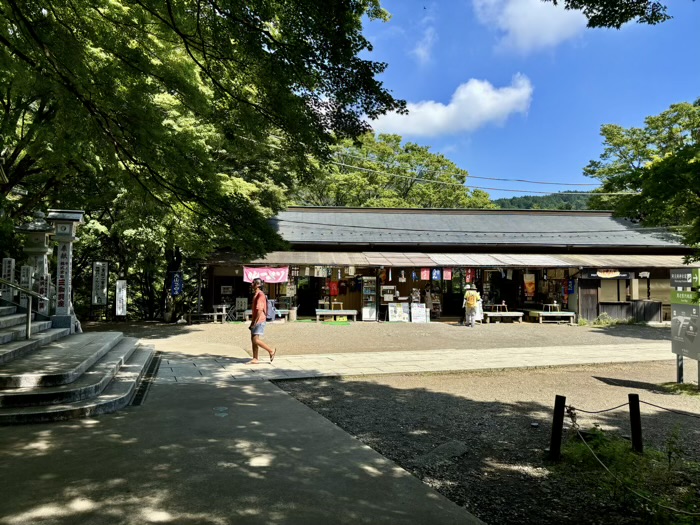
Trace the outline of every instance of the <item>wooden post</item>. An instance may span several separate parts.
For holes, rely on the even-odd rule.
[[[629,394],[628,397],[629,401],[632,447],[635,452],[643,453],[642,431],[639,398],[639,394]]]
[[[563,422],[564,418],[566,397],[564,396],[556,395],[555,400],[550,447],[550,459],[557,462],[560,458],[561,452],[561,443],[563,431]]]

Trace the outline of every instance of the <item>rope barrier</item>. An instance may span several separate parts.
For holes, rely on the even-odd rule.
[[[625,488],[640,498],[654,505],[678,514],[695,517],[700,517],[700,513],[694,513],[674,508],[655,501],[641,494],[625,484],[619,477],[609,470],[609,469],[596,454],[588,444],[578,428],[576,428],[576,432],[582,441],[597,461],[613,478]]]
[[[629,403],[625,403],[614,407],[597,411],[588,411],[578,408],[577,408],[572,405],[567,405],[567,408],[580,412],[590,414],[597,414],[612,411],[628,405],[629,405]]]
[[[644,401],[640,400],[640,404],[641,403],[658,408],[664,410],[681,415],[700,419],[700,416],[672,409],[667,408]]]

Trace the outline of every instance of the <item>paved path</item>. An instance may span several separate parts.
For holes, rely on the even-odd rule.
[[[459,371],[604,363],[666,360],[675,359],[668,342],[656,343],[491,349],[475,349],[471,350],[455,349],[396,352],[337,353],[324,355],[286,356],[281,354],[270,364],[266,353],[259,365],[245,365],[251,358],[241,350],[235,357],[203,356],[189,356],[164,352],[157,377],[157,383],[174,383],[243,382],[259,380],[286,379],[332,376],[355,376],[385,374]]]

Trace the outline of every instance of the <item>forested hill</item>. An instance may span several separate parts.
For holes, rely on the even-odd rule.
[[[527,196],[497,199],[492,202],[502,209],[546,209],[569,210],[583,210],[588,209],[588,203],[590,195],[580,194],[582,195],[560,194],[556,193],[554,194],[538,196]]]

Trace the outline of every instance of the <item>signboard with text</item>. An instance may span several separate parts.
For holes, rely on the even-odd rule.
[[[671,330],[672,334],[672,352],[677,355],[697,360],[700,360],[700,337],[698,337],[699,326],[698,317],[700,310],[700,293],[693,291],[671,291],[671,298],[672,322]]]
[[[116,316],[127,316],[127,280],[116,280],[115,305],[115,310]]]
[[[92,306],[107,306],[108,281],[108,263],[101,261],[94,261],[93,264],[92,300]]]

